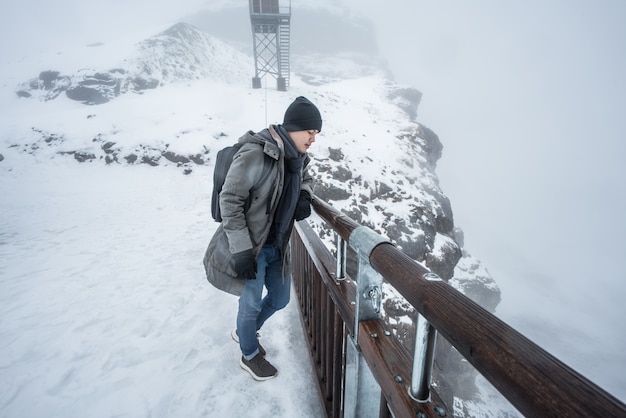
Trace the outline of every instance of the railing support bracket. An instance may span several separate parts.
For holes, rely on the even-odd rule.
[[[382,298],[382,290],[383,278],[381,274],[374,270],[369,261],[369,258],[374,248],[380,244],[388,241],[372,230],[364,226],[360,226],[353,230],[350,236],[349,241],[350,246],[355,250],[358,258],[358,269],[356,281],[357,288],[356,297],[355,322],[353,338],[358,347],[358,326],[359,322],[366,320],[379,318],[381,316]]]
[[[375,417],[378,413],[378,401],[380,397],[380,388],[366,363],[358,343],[359,322],[381,317],[383,276],[373,269],[369,261],[370,254],[377,245],[388,241],[367,227],[361,226],[353,230],[349,238],[349,244],[355,251],[358,258],[358,268],[356,280],[357,289],[356,294],[354,322],[354,332],[348,339],[346,354],[346,369],[345,416],[357,418],[366,417]]]

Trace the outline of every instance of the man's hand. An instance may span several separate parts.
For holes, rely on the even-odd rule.
[[[311,195],[306,191],[302,190],[299,197],[294,213],[294,219],[297,221],[303,220],[311,215],[311,209],[310,205],[311,201]]]
[[[256,260],[251,249],[245,251],[233,254],[234,268],[239,278],[246,279],[256,279]]]

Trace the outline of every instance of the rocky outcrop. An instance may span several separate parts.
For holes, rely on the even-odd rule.
[[[359,175],[355,176],[350,163],[344,160],[345,155],[342,149],[330,147],[328,151],[329,158],[314,165],[317,174],[316,193],[321,199],[331,202],[343,202],[344,212],[356,221],[370,227],[388,238],[404,252],[416,260],[422,262],[445,280],[452,278],[455,266],[461,257],[461,248],[454,240],[453,231],[454,223],[450,202],[437,185],[427,181],[423,183],[415,178],[424,170],[432,173],[441,154],[442,147],[437,136],[429,129],[416,123],[412,130],[406,130],[398,133],[397,137],[400,142],[408,145],[415,154],[414,158],[428,163],[423,167],[409,166],[408,174],[393,173],[372,182],[364,181]],[[410,213],[400,216],[393,211],[393,203],[407,205],[410,209]],[[381,220],[373,223],[368,219],[374,215]]]
[[[110,141],[99,135],[91,139],[91,145],[76,149],[67,146],[64,135],[47,132],[33,127],[33,134],[36,139],[31,143],[14,144],[9,147],[24,153],[35,155],[44,151],[52,151],[57,155],[70,156],[79,163],[90,163],[100,161],[107,165],[114,164],[132,165],[145,164],[154,167],[164,165],[175,166],[181,168],[184,174],[191,174],[194,166],[205,165],[209,157],[209,150],[205,148],[197,153],[183,154],[177,153],[169,149],[169,144],[163,144],[161,148],[153,145],[139,145],[131,149],[122,149],[116,142]],[[4,159],[0,153],[0,162]]]
[[[397,86],[389,90],[388,98],[389,100],[407,113],[412,120],[417,120],[417,110],[421,101],[422,93],[418,90],[413,88]]]
[[[136,55],[125,59],[121,65],[106,69],[80,69],[72,74],[62,74],[58,71],[52,70],[42,71],[39,76],[21,84],[16,91],[17,96],[24,98],[36,98],[42,101],[53,100],[63,93],[68,98],[90,106],[106,103],[123,94],[130,93],[142,93],[146,90],[154,89],[162,85],[206,78],[217,79],[227,82],[246,80],[241,63],[246,63],[248,58],[232,49],[224,46],[222,42],[185,23],[178,23],[167,30],[138,44]]]
[[[83,71],[74,76],[63,75],[56,71],[49,70],[41,72],[39,76],[22,85],[20,89],[16,92],[19,97],[27,98],[36,97],[43,101],[53,100],[63,93],[70,99],[89,105],[96,105],[108,102],[121,94],[129,92],[140,93],[144,90],[156,88],[159,84],[159,80],[153,79],[147,79],[138,75],[130,75],[123,69],[113,69],[103,72],[87,73]]]

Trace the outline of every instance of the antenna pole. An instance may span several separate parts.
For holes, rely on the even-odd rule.
[[[264,87],[265,99],[265,127],[268,127],[268,110],[267,91],[267,81],[265,77],[264,76],[264,81],[265,89]]]

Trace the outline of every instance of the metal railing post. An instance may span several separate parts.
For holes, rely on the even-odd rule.
[[[326,399],[328,416],[337,417],[373,416],[378,409],[377,400],[383,391],[387,409],[396,417],[435,417],[448,416],[452,409],[430,385],[435,336],[441,335],[521,413],[527,416],[595,416],[626,417],[625,404],[544,350],[435,275],[431,275],[427,268],[371,232],[357,231],[359,224],[317,197],[311,203],[318,215],[359,253],[359,258],[367,257],[372,266],[359,261],[359,276],[371,266],[383,276],[386,284],[394,288],[423,316],[418,319],[415,358],[420,360],[412,364],[411,357],[398,338],[381,338],[380,334],[387,335],[386,325],[380,320],[363,321],[362,307],[372,306],[375,314],[380,307],[376,289],[382,283],[377,279],[369,282],[373,287],[366,292],[351,281],[338,282],[334,277],[335,263],[331,252],[308,224],[300,222],[295,228],[307,238],[301,241],[305,251],[310,251],[310,266],[298,272],[301,283],[318,281],[324,286],[343,322],[333,330],[337,335],[333,364],[337,366],[332,381],[332,399]],[[355,315],[360,315],[356,328],[370,335],[361,339],[343,333],[355,324]],[[321,388],[330,383],[327,373],[320,369],[314,359]],[[329,329],[316,323],[307,330],[311,333],[328,333]],[[300,296],[309,304],[315,302],[305,287]],[[404,382],[412,365],[414,370],[410,389]],[[370,374],[374,376],[381,390],[372,389]],[[308,268],[316,268],[315,278],[310,277]],[[363,353],[374,367],[368,370]],[[417,405],[415,398],[431,400]],[[358,284],[362,286],[368,279],[360,278]],[[368,397],[367,390],[375,394]],[[360,245],[361,240],[370,244]],[[303,317],[311,314],[305,311]]]
[[[346,354],[345,406],[344,413],[345,417],[377,417],[379,411],[380,389],[371,371],[367,365],[358,343],[359,321],[381,318],[382,292],[383,277],[373,269],[369,262],[369,257],[372,251],[377,245],[388,241],[367,227],[361,226],[350,233],[349,244],[356,252],[358,259],[358,268],[356,282],[357,287],[355,304],[354,331],[348,340]]]
[[[336,249],[337,253],[336,258],[336,280],[345,280],[346,274],[347,246],[346,241],[338,234],[336,234]]]
[[[422,403],[430,401],[430,388],[434,358],[436,337],[437,332],[423,316],[418,313],[416,324],[416,331],[411,384],[409,391],[409,395],[417,401]],[[433,273],[426,273],[423,278],[433,281],[441,281],[442,279],[437,275]]]
[[[409,395],[417,401],[422,403],[430,401],[430,387],[434,357],[436,335],[436,331],[422,315],[418,313],[416,327],[415,347],[414,351],[412,377]]]

